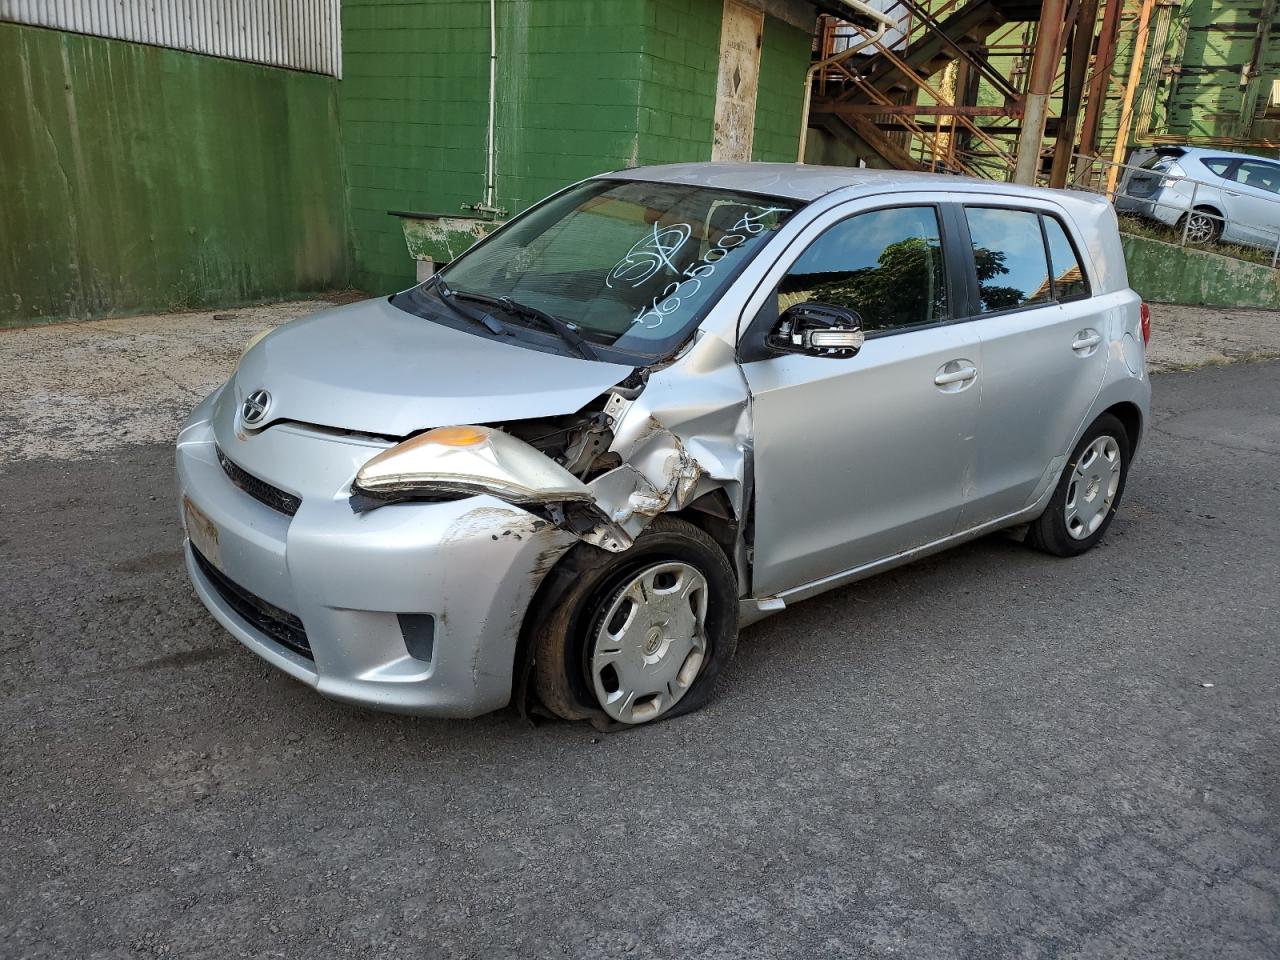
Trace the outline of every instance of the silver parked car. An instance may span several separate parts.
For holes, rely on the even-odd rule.
[[[1113,209],[1095,196],[920,174],[768,164],[689,164],[620,171],[575,184],[523,213],[423,284],[393,296],[325,311],[278,328],[251,345],[231,379],[197,407],[178,437],[177,464],[188,568],[199,597],[228,631],[268,662],[335,699],[408,713],[471,717],[513,703],[604,724],[635,724],[696,709],[733,655],[739,627],[801,600],[992,531],[1024,526],[1030,543],[1058,556],[1081,554],[1099,542],[1115,513],[1148,413],[1145,306],[1128,286]]]
[[[1156,148],[1140,160],[1138,168],[1126,170],[1115,199],[1115,209],[1185,231],[1187,239],[1193,243],[1224,242],[1275,249],[1280,238],[1280,161],[1210,148],[1163,146]]]

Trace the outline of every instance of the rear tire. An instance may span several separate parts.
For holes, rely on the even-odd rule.
[[[1104,413],[1087,429],[1067,462],[1048,506],[1043,514],[1028,528],[1027,543],[1041,550],[1060,557],[1078,556],[1093,548],[1104,536],[1120,503],[1128,473],[1130,454],[1129,441],[1124,426],[1116,417]]]
[[[1184,214],[1179,220],[1175,228],[1181,237],[1184,233],[1188,242],[1199,244],[1216,243],[1223,233],[1224,219],[1214,211],[1204,208],[1197,208],[1188,215]]]
[[[717,677],[735,653],[737,638],[737,583],[734,571],[718,544],[702,530],[676,517],[659,516],[637,537],[634,546],[621,553],[610,553],[586,544],[576,545],[563,559],[573,583],[552,609],[541,612],[532,632],[535,687],[540,701],[552,713],[564,719],[589,719],[603,727],[625,727],[681,715],[700,708],[711,698]]]

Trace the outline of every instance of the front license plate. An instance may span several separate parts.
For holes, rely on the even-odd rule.
[[[216,567],[221,568],[217,528],[192,502],[188,497],[184,496],[183,501],[184,516],[187,535],[195,549]]]

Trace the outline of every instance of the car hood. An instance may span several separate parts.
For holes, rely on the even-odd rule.
[[[631,374],[632,367],[546,353],[462,331],[404,312],[382,298],[323,311],[279,327],[254,346],[243,358],[232,382],[236,406],[257,390],[268,390],[271,402],[266,421],[290,420],[353,431],[398,437],[436,426],[485,423],[571,413]]]

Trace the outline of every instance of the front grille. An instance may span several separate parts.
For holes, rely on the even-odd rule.
[[[308,659],[314,659],[303,623],[298,617],[258,597],[228,578],[214,566],[193,546],[192,551],[198,568],[232,610],[252,627],[294,652]]]
[[[301,498],[286,492],[252,475],[229,459],[219,447],[217,451],[218,459],[224,471],[235,485],[258,501],[279,512],[291,517],[296,514],[301,504]]]

